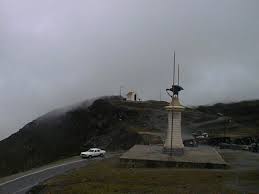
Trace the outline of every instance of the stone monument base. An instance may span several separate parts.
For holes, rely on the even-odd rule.
[[[208,146],[194,147],[184,147],[184,155],[174,155],[170,156],[169,154],[163,153],[163,145],[134,145],[130,150],[123,154],[120,158],[120,164],[125,167],[167,167],[190,168],[201,168],[218,169],[227,168],[228,164],[224,161],[220,154],[213,148]]]

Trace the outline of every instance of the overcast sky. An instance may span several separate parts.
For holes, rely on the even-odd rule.
[[[169,100],[164,89],[170,86],[172,78],[173,49],[176,51],[176,62],[182,64],[181,75],[182,85],[185,89],[181,96],[184,105],[196,105],[235,101],[259,98],[259,80],[258,76],[259,68],[259,0],[107,0],[0,0],[0,87],[1,91],[0,100],[0,139],[5,137],[16,131],[28,122],[51,110],[85,100],[97,96],[118,94],[120,85],[125,86],[124,93],[130,89],[136,90],[143,99],[159,99],[160,87],[163,92],[162,96],[163,100]]]

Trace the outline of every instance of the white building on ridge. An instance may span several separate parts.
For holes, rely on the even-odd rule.
[[[127,94],[127,96],[126,100],[129,101],[140,101],[140,100],[137,93],[133,91],[129,91]]]

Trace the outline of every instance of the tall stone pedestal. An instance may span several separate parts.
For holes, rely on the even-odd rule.
[[[184,145],[182,140],[181,127],[181,115],[184,108],[180,103],[178,97],[174,97],[172,100],[172,101],[169,106],[165,107],[168,112],[168,127],[165,141],[164,148],[164,152],[167,153],[171,153],[174,155],[180,155],[184,154]]]

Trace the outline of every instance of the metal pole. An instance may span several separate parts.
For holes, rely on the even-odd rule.
[[[175,50],[174,52],[174,60],[173,73],[173,87],[175,84]]]
[[[178,85],[179,87],[180,75],[180,65],[178,63]]]
[[[170,141],[171,145],[171,150],[170,154],[172,157],[173,153],[172,142],[173,134],[172,136],[173,132],[173,128],[174,122],[173,123],[174,114],[173,107],[172,110],[172,119],[171,134],[171,143]],[[173,74],[173,87],[175,84],[175,59],[176,61],[175,50],[174,52],[174,59]],[[174,98],[174,94],[173,92],[172,101],[172,106],[173,104]]]
[[[120,97],[122,97],[122,90],[123,86],[120,86]]]

